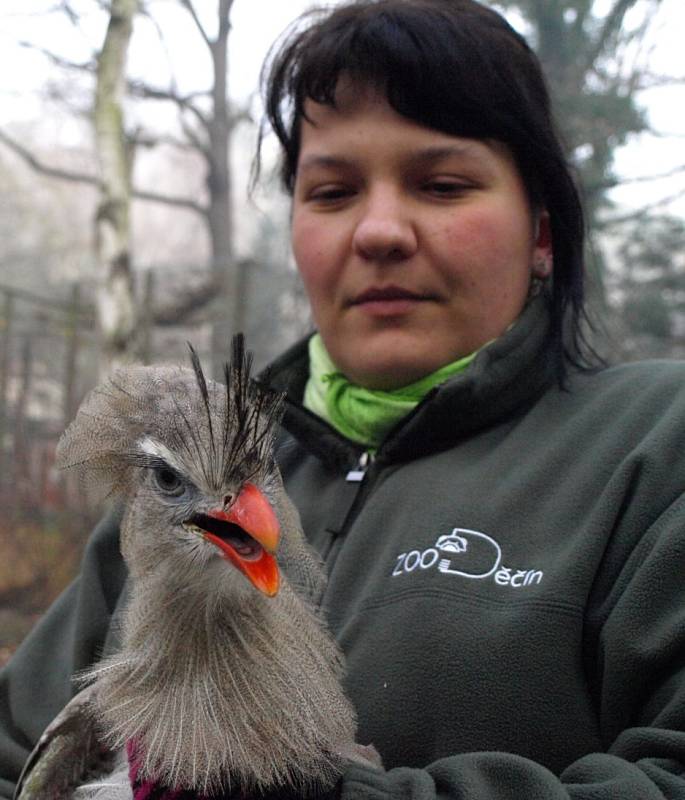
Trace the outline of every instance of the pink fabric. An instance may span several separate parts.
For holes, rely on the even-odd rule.
[[[140,780],[139,775],[142,764],[142,758],[139,745],[135,740],[128,740],[126,748],[129,765],[129,779],[132,788],[134,800],[172,800],[176,800],[183,796],[197,800],[210,800],[204,796],[180,789],[174,789],[161,786],[155,779]]]

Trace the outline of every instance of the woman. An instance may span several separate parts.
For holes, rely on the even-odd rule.
[[[583,226],[580,205],[552,124],[539,65],[526,45],[498,15],[471,0],[362,0],[310,18],[279,48],[267,77],[267,109],[284,151],[283,178],[293,197],[292,230],[295,257],[312,305],[318,335],[294,347],[272,366],[270,381],[289,393],[279,459],[287,488],[300,510],[305,531],[328,565],[329,583],[323,602],[348,662],[347,688],[359,714],[359,741],[376,745],[386,769],[350,766],[335,793],[345,798],[640,798],[685,797],[685,600],[681,584],[684,530],[685,369],[679,364],[644,364],[591,371],[581,335]],[[16,729],[3,731],[5,751],[21,752],[51,714],[30,715],[31,702],[11,677],[25,668],[24,686],[44,686],[53,713],[68,697],[65,676],[94,658],[124,579],[115,559],[116,537],[110,525],[96,533],[86,557],[81,587],[72,588],[5,675],[4,702],[13,704]],[[77,649],[58,677],[38,667],[39,653],[49,656],[65,629]]]

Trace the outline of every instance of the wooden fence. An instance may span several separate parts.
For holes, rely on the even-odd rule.
[[[101,345],[96,322],[93,286],[74,285],[65,287],[57,298],[0,284],[0,501],[7,514],[39,518],[64,509],[83,507],[84,499],[72,480],[58,474],[53,465],[57,441],[74,416],[82,399],[101,376]],[[191,337],[202,354],[208,340],[207,324],[195,323],[191,328],[166,324],[155,338],[151,315],[142,313],[138,333],[138,359],[146,364],[155,359],[154,344],[159,344],[159,355],[168,360],[180,360],[185,349],[185,341]],[[141,309],[153,306],[154,274],[150,272],[144,275]]]
[[[63,298],[52,298],[0,285],[0,498],[5,509],[11,513],[23,507],[49,512],[62,502],[60,481],[55,477],[52,466],[57,438],[72,417],[84,391],[92,384],[97,350],[93,309],[82,301],[80,287],[72,286]]]

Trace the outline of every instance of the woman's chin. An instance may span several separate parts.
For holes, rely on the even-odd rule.
[[[352,374],[346,373],[347,377],[354,383],[367,389],[371,390],[392,391],[412,384],[440,368],[444,364],[438,364],[433,368],[427,368],[426,362],[408,363],[399,359],[392,361],[379,361],[375,363],[363,364],[357,362]]]

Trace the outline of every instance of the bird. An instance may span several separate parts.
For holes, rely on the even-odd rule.
[[[119,369],[88,395],[58,444],[58,466],[77,470],[89,488],[123,501],[120,547],[129,572],[130,595],[119,623],[121,646],[78,678],[83,688],[47,729],[26,765],[15,795],[19,800],[102,797],[150,796],[151,787],[209,797],[232,792],[245,796],[278,790],[316,793],[332,786],[349,760],[377,763],[376,752],[355,742],[356,714],[342,687],[344,661],[318,607],[326,583],[322,564],[306,542],[297,512],[286,493],[274,457],[274,440],[284,399],[259,385],[251,378],[251,360],[242,335],[235,336],[224,384],[206,379],[196,350],[190,348],[191,366],[132,366]],[[93,788],[76,790],[87,780]]]

